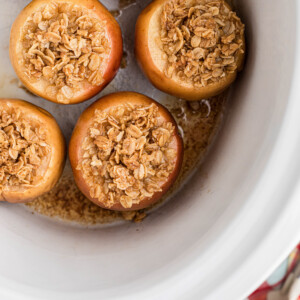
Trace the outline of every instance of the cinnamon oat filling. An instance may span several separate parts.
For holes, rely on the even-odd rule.
[[[90,197],[96,198],[108,208],[120,203],[125,208],[131,208],[133,204],[138,204],[146,198],[150,198],[157,192],[162,191],[161,187],[166,183],[170,174],[174,171],[177,152],[172,145],[175,128],[171,122],[165,122],[160,118],[157,105],[153,104],[149,105],[132,105],[128,103],[113,107],[105,111],[95,110],[93,125],[89,128],[87,137],[85,137],[82,147],[83,154],[82,159],[77,166],[77,170],[81,170],[83,177],[90,189]]]
[[[204,87],[218,82],[224,78],[229,74],[237,71],[238,65],[238,58],[244,51],[244,26],[239,17],[232,11],[224,0],[195,0],[191,1],[181,0],[169,0],[164,4],[160,21],[161,22],[160,43],[161,47],[165,54],[165,58],[167,62],[164,71],[166,76],[170,78],[175,75],[181,80],[196,87]]]
[[[48,84],[45,92],[50,97],[56,97],[58,103],[69,103],[74,94],[85,84],[93,86],[99,86],[104,82],[103,75],[105,69],[107,65],[107,61],[110,51],[110,46],[105,29],[105,22],[100,20],[92,15],[88,10],[80,6],[66,2],[57,2],[50,1],[50,3],[42,7],[28,18],[23,29],[23,36],[22,41],[24,62],[26,70],[26,74],[29,79],[33,81],[45,80]]]
[[[22,113],[20,109],[10,108],[0,110],[0,193],[8,190],[25,189],[37,184],[44,174],[48,165],[51,153],[51,148],[46,142],[46,133],[42,126],[29,121]]]

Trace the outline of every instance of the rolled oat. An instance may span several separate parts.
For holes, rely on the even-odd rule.
[[[26,188],[35,185],[42,178],[44,170],[43,167],[48,161],[51,151],[50,147],[46,142],[46,134],[42,126],[34,125],[25,118],[20,109],[8,108],[6,109],[2,108],[0,112],[0,192],[11,188],[20,187]]]
[[[49,85],[45,92],[51,97],[56,97],[58,102],[64,103],[68,103],[76,91],[80,89],[81,85],[85,82],[97,87],[103,83],[103,73],[110,50],[110,46],[108,40],[105,29],[105,23],[90,14],[88,10],[77,5],[62,2],[58,3],[52,1],[29,17],[23,29],[23,54],[26,71],[26,75],[32,80],[45,80]]]
[[[160,34],[161,46],[167,58],[166,66],[164,71],[167,77],[177,76],[182,80],[197,87],[204,87],[217,82],[226,77],[228,74],[236,71],[238,67],[238,57],[244,52],[243,48],[244,40],[244,26],[236,13],[230,10],[224,0],[196,0],[192,1],[180,0],[170,0],[165,3],[161,16],[161,30]]]
[[[108,208],[117,203],[121,203],[124,208],[131,208],[133,204],[138,204],[145,199],[151,197],[157,192],[161,191],[161,188],[175,168],[176,155],[176,151],[170,144],[174,137],[174,132],[175,128],[171,122],[161,122],[157,105],[153,104],[148,106],[142,105],[132,105],[131,104],[114,107],[106,111],[95,110],[93,125],[90,128],[82,146],[83,157],[76,168],[83,173],[83,177],[90,188],[90,193],[91,197],[96,198]]]

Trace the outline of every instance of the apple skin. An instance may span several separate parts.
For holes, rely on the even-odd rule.
[[[103,75],[104,82],[98,86],[93,86],[90,84],[85,84],[84,88],[73,97],[70,100],[68,104],[76,104],[90,99],[101,91],[110,83],[117,73],[121,62],[123,51],[123,43],[121,30],[119,25],[115,19],[105,7],[97,0],[54,0],[58,3],[62,2],[64,3],[68,2],[72,4],[76,4],[87,9],[91,10],[102,20],[106,22],[106,28],[107,36],[111,46],[111,50],[108,59],[107,67]],[[29,78],[25,74],[25,67],[23,63],[22,45],[20,41],[22,34],[22,29],[28,17],[42,6],[50,2],[47,0],[32,0],[21,12],[14,22],[11,29],[9,53],[11,62],[17,75],[26,88],[33,93],[45,99],[56,103],[63,104],[57,101],[56,97],[52,97],[45,93],[45,89],[37,84],[33,84]]]
[[[69,146],[69,157],[71,164],[76,184],[85,196],[97,205],[107,209],[121,211],[130,211],[142,209],[150,206],[157,202],[168,190],[176,180],[181,168],[183,157],[183,142],[181,137],[179,134],[176,122],[166,108],[152,99],[141,94],[132,92],[121,92],[108,95],[101,98],[95,102],[84,111],[80,117],[74,129]],[[120,203],[116,204],[111,207],[107,207],[96,198],[92,198],[90,195],[89,188],[84,179],[81,170],[77,170],[76,168],[81,160],[83,155],[82,148],[82,144],[93,121],[94,114],[95,110],[106,110],[115,106],[127,103],[141,105],[148,105],[155,103],[159,109],[159,114],[162,119],[167,122],[171,122],[175,127],[173,138],[171,145],[176,150],[177,156],[174,170],[170,175],[165,184],[162,187],[162,192],[156,192],[152,197],[146,198],[138,204],[134,204],[131,208],[127,209],[123,207]]]
[[[28,187],[21,190],[4,190],[0,196],[0,201],[5,201],[13,203],[25,203],[51,190],[60,178],[64,168],[66,155],[66,146],[64,137],[57,122],[51,114],[45,110],[26,101],[15,99],[0,99],[0,110],[10,107],[20,109],[27,119],[31,118],[35,121],[39,122],[46,130],[47,134],[45,142],[50,146],[51,152],[51,157],[46,172],[37,185],[29,188]]]
[[[145,75],[155,87],[164,92],[189,101],[195,101],[212,97],[221,93],[229,87],[233,83],[236,78],[238,71],[242,69],[244,58],[244,54],[240,53],[237,61],[238,69],[233,73],[228,74],[225,78],[222,78],[219,82],[203,87],[197,87],[190,85],[183,85],[179,82],[167,77],[157,66],[152,57],[149,45],[149,30],[152,19],[159,11],[168,0],[154,0],[142,11],[137,20],[135,32],[135,54],[139,65]],[[242,49],[245,53],[245,40],[244,40]],[[226,3],[230,9],[230,6]]]

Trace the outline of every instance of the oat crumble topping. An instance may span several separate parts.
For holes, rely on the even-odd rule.
[[[178,76],[182,80],[192,84],[197,87],[204,87],[210,84],[216,83],[229,74],[237,70],[237,58],[243,52],[242,45],[243,47],[244,26],[238,16],[227,7],[225,0],[170,0],[164,5],[161,17],[161,22],[160,43],[165,55],[167,62],[165,69],[166,76],[170,78],[174,75]]]
[[[35,185],[43,175],[44,173],[45,166],[48,162],[49,155],[51,150],[49,146],[45,141],[46,139],[46,135],[42,127],[34,126],[27,120],[24,117],[19,109],[7,108],[9,109],[1,109],[0,116],[0,192],[13,187],[29,187]]]
[[[84,179],[90,188],[90,193],[91,197],[99,199],[106,207],[110,207],[117,203],[121,203],[124,208],[131,208],[133,204],[137,204],[146,198],[152,197],[155,192],[161,191],[161,187],[166,181],[175,168],[176,150],[169,144],[173,140],[175,128],[171,122],[162,122],[159,118],[158,108],[154,103],[149,106],[127,104],[114,107],[106,111],[95,110],[94,120],[93,124],[89,129],[89,135],[86,137],[82,146],[83,154],[83,159],[78,165],[77,169],[82,171]]]
[[[97,86],[103,84],[103,71],[106,67],[108,54],[109,56],[110,47],[105,30],[105,23],[92,16],[87,9],[81,7],[70,3],[59,3],[51,2],[30,16],[23,29],[23,54],[27,76],[33,80],[45,79],[49,84],[45,92],[50,96],[57,96],[57,102],[68,103],[76,91],[80,89],[82,83],[87,82],[93,86]]]

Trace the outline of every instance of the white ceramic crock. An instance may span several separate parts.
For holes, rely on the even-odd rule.
[[[240,15],[246,23],[248,56],[245,68],[235,85],[231,98],[231,108],[219,138],[206,163],[174,198],[140,224],[115,225],[93,230],[88,230],[57,223],[47,219],[33,216],[19,206],[1,205],[0,210],[0,300],[30,300],[161,299],[189,299],[234,300],[247,296],[276,266],[300,239],[300,187],[298,183],[300,171],[300,23],[300,0],[238,0],[236,4]],[[7,21],[1,24],[0,38],[4,41],[1,47],[1,69],[12,74],[7,52],[9,29],[15,16],[28,1],[16,0],[10,1],[0,0],[0,19]],[[25,96],[21,92],[5,89],[5,78],[1,78],[2,96]],[[145,6],[145,1],[139,0],[135,5],[139,9]],[[130,5],[123,13],[130,20]],[[131,19],[129,30],[133,30],[135,20]],[[128,89],[142,89],[132,83]],[[108,0],[103,2],[109,6],[114,5]],[[126,21],[120,17],[121,23]]]

